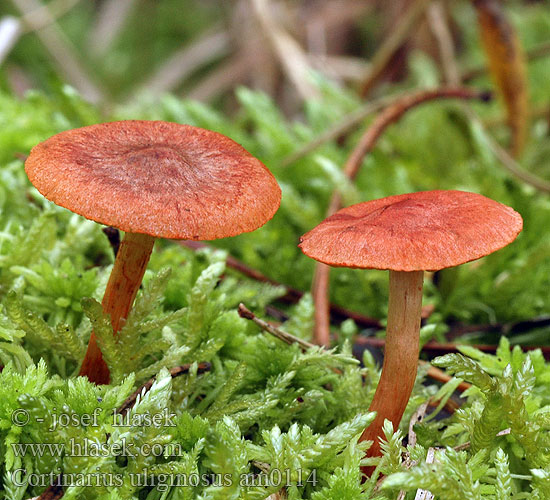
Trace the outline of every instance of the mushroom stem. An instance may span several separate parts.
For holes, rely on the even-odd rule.
[[[112,271],[108,281],[102,303],[104,312],[110,315],[115,336],[121,327],[121,320],[126,319],[138,291],[153,248],[155,238],[146,234],[134,233],[126,233],[118,251]],[[94,333],[92,332],[79,375],[88,377],[90,381],[99,384],[108,384],[110,380],[109,370],[103,358]]]
[[[382,427],[385,419],[390,420],[397,429],[410,397],[416,379],[418,362],[423,279],[423,271],[390,271],[388,320],[383,367],[379,383],[369,410],[378,412],[375,419],[362,435],[361,440],[372,440],[373,444],[368,451],[369,456],[375,457],[380,455],[380,437],[383,437]],[[364,472],[369,473],[370,469]]]

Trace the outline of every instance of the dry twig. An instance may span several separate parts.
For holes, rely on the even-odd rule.
[[[311,348],[316,346],[304,340],[294,336],[278,328],[259,318],[253,313],[242,303],[240,303],[238,309],[239,316],[252,321],[262,329],[289,345],[298,344],[302,350],[304,352]]]
[[[226,262],[228,267],[237,271],[250,278],[261,282],[268,283],[274,286],[284,286],[288,292],[278,300],[288,303],[295,304],[304,296],[304,292],[282,284],[269,278],[258,271],[251,268],[242,262],[230,255],[228,255]],[[359,326],[363,328],[368,328],[381,329],[382,327],[378,320],[343,308],[334,304],[330,304],[330,311],[333,317],[338,320],[352,319]],[[198,241],[183,240],[178,242],[181,245],[191,249],[196,250],[210,247],[206,244]]]

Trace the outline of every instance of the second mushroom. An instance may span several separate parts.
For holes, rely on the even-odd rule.
[[[373,444],[367,453],[371,456],[380,456],[380,439],[385,418],[393,422],[394,430],[398,427],[411,395],[417,372],[423,283],[423,273],[459,265],[485,256],[511,243],[522,229],[522,217],[511,208],[478,194],[459,191],[428,191],[394,196],[357,204],[343,209],[332,215],[302,237],[300,247],[306,255],[331,266],[389,270],[389,300],[385,352],[381,377],[369,410],[377,412],[376,418],[364,432],[360,440],[372,440]]]

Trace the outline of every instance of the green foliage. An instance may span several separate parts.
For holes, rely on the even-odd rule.
[[[423,385],[426,368],[422,367],[400,429],[385,424],[382,458],[364,460],[367,445],[357,439],[372,417],[367,411],[380,371],[367,351],[360,366],[352,356],[350,341],[358,329],[352,321],[342,323],[338,344],[329,351],[288,346],[238,316],[236,308],[240,301],[262,316],[267,306],[286,293],[286,287],[252,281],[226,266],[228,252],[274,280],[304,291],[309,289],[314,263],[295,246],[300,236],[323,219],[333,190],[340,190],[348,203],[422,189],[464,189],[481,193],[515,207],[524,217],[525,229],[515,244],[483,260],[440,274],[437,282],[426,279],[425,302],[436,310],[422,330],[422,341],[443,337],[453,320],[466,323],[515,322],[541,315],[550,309],[550,237],[547,229],[550,212],[548,199],[503,173],[481,132],[454,102],[433,102],[418,108],[390,127],[364,162],[353,186],[340,170],[362,131],[356,129],[340,141],[331,141],[285,167],[283,160],[362,104],[356,96],[318,78],[321,99],[305,103],[302,122],[290,122],[266,95],[244,88],[237,90],[238,113],[230,119],[210,106],[167,95],[155,102],[145,100],[103,114],[83,101],[70,87],[53,85],[50,97],[32,91],[20,100],[0,91],[0,399],[0,496],[20,500],[42,494],[44,486],[18,483],[17,469],[41,476],[63,471],[66,498],[116,500],[263,498],[284,488],[288,499],[390,500],[403,489],[411,500],[420,487],[441,498],[496,500],[550,497],[550,367],[538,350],[525,354],[503,337],[495,357],[465,346],[461,354],[442,357],[435,363],[457,378],[440,388]],[[116,338],[100,302],[114,255],[99,227],[48,202],[28,184],[21,159],[36,143],[61,130],[117,118],[163,119],[192,124],[223,132],[244,145],[273,171],[283,190],[282,206],[274,218],[258,231],[212,243],[220,249],[194,252],[171,242],[159,242],[132,310]],[[383,272],[337,269],[331,271],[331,299],[342,306],[385,320],[388,278]],[[112,375],[112,385],[99,388],[76,375],[93,327]],[[295,306],[285,306],[283,328],[301,339],[311,339],[314,311],[311,297],[307,292]],[[129,29],[119,41],[119,55],[108,53],[105,66],[117,69],[109,86],[120,90],[140,73],[127,71],[135,56],[125,55],[138,35]],[[533,129],[533,139],[522,161],[525,168],[547,176],[547,127],[541,120]],[[414,428],[418,444],[403,447],[411,414],[430,397],[440,401],[436,410]],[[438,76],[431,61],[413,56],[410,80],[423,85],[436,83]],[[443,408],[462,378],[473,384],[459,410],[449,417]],[[133,392],[155,376],[150,391],[140,393],[123,426],[112,415]],[[521,18],[520,29],[536,26],[530,44],[544,39],[548,20]],[[171,36],[160,37],[144,58],[171,51]],[[459,18],[468,39],[474,37],[468,13],[459,6]],[[548,327],[526,332],[533,343],[547,339]],[[545,82],[548,65],[533,66],[531,78]],[[167,369],[189,363],[189,372],[172,379]],[[138,22],[144,31],[167,33],[144,18]],[[362,483],[361,465],[377,469],[371,478]],[[476,108],[486,117],[496,112],[495,104]],[[78,483],[78,475],[99,480],[87,486]],[[210,370],[199,375],[198,362],[210,362]],[[76,34],[84,21],[72,19],[71,32]],[[196,18],[179,35],[191,37]],[[425,463],[430,447],[436,449],[434,463]],[[59,416],[65,415],[76,425],[59,425]],[[13,415],[30,416],[24,426]],[[88,447],[84,454],[69,453],[71,449]],[[162,425],[143,423],[158,416]],[[46,445],[39,454],[28,445]],[[544,97],[537,89],[533,100],[542,102]],[[119,449],[133,449],[133,456],[125,456]],[[190,477],[200,477],[200,484],[189,484]],[[522,338],[510,332],[513,344]]]
[[[409,491],[419,488],[429,490],[438,498],[506,499],[523,498],[544,498],[547,493],[547,469],[550,457],[548,402],[541,396],[550,364],[545,362],[540,351],[521,352],[518,348],[511,350],[507,341],[502,340],[496,355],[488,355],[468,348],[480,361],[458,354],[451,354],[438,358],[434,363],[473,385],[463,394],[468,400],[452,417],[435,422],[429,419],[415,426],[419,444],[408,449],[410,457],[418,462],[408,469],[393,473],[383,482],[382,490],[390,492],[402,489]],[[428,446],[438,446],[431,464],[426,462]],[[455,384],[454,379],[447,384]]]

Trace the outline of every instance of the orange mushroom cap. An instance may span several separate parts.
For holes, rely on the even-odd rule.
[[[274,177],[264,165],[234,141],[218,133],[187,125],[157,121],[136,121],[132,120],[99,124],[62,132],[37,145],[32,150],[25,164],[26,173],[39,192],[55,203],[96,222],[116,227],[126,232],[143,233],[158,237],[178,239],[208,240],[232,236],[257,229],[273,217],[280,204],[281,191]]]
[[[478,194],[460,191],[427,191],[389,197],[357,204],[340,210],[303,236],[299,246],[306,255],[331,266],[407,271],[436,270],[459,265],[485,256],[511,243],[522,229],[523,223],[521,216],[511,208]]]

